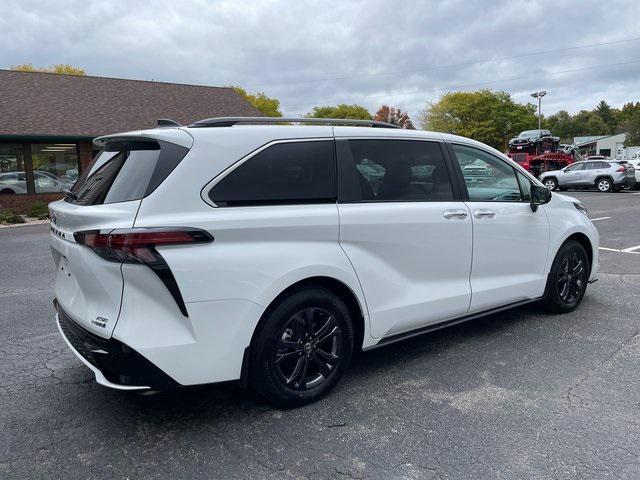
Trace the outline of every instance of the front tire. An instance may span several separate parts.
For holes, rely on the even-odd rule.
[[[556,179],[552,177],[551,177],[544,179],[544,184],[549,190],[554,191],[558,189],[558,183]]]
[[[547,280],[543,301],[546,309],[553,313],[567,313],[575,310],[582,300],[586,291],[589,274],[589,259],[584,247],[576,241],[570,240],[561,246],[555,258]]]
[[[303,288],[288,294],[268,310],[256,333],[251,349],[250,364],[250,382],[253,388],[270,403],[278,407],[294,407],[310,403],[320,398],[336,385],[347,368],[354,348],[354,329],[349,309],[340,298],[325,288],[312,286]]]

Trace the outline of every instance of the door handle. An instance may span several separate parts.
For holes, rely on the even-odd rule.
[[[474,216],[479,219],[482,218],[491,218],[495,217],[495,212],[491,210],[487,209],[479,209],[474,211]]]
[[[467,212],[463,210],[449,210],[443,212],[443,217],[446,219],[450,219],[454,218],[463,219],[467,217]]]

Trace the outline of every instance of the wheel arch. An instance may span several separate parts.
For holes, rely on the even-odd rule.
[[[559,248],[566,243],[571,240],[576,241],[584,248],[587,253],[589,261],[589,274],[591,274],[593,263],[593,247],[589,238],[587,235],[581,232],[575,232],[566,238],[562,243]]]
[[[594,185],[598,186],[597,185],[597,184],[600,180],[605,179],[609,181],[610,181],[612,188],[614,185],[614,181],[612,177],[610,175],[606,174],[605,175],[601,175],[595,178]]]
[[[240,385],[244,387],[248,385],[249,362],[251,349],[255,342],[257,335],[269,314],[282,299],[293,292],[300,289],[313,286],[325,288],[330,291],[344,301],[352,316],[354,331],[354,346],[356,351],[361,349],[363,345],[366,328],[366,321],[365,317],[366,307],[362,305],[357,295],[346,283],[333,277],[319,275],[305,278],[297,281],[284,289],[267,305],[254,329],[249,345],[245,349],[243,359],[241,372]]]

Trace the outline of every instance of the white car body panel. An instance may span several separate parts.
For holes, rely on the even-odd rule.
[[[536,213],[532,211],[529,204],[512,202],[467,202],[473,221],[473,261],[471,273],[471,287],[473,292],[470,311],[472,313],[507,304],[540,297],[544,289],[547,273],[545,269],[549,239],[549,226],[544,206],[539,207]],[[476,212],[494,212],[494,217],[477,217]]]
[[[354,266],[364,290],[369,309],[372,337],[377,338],[393,335],[467,313],[471,297],[469,274],[471,267],[472,230],[470,217],[444,219],[443,214],[448,211],[468,210],[463,202],[399,202],[387,203],[340,204],[340,243]]]
[[[50,204],[57,218],[51,238],[57,272],[55,293],[61,306],[75,322],[95,335],[120,341],[139,353],[182,386],[239,379],[242,373],[244,355],[260,319],[278,295],[296,283],[317,276],[340,282],[355,297],[364,321],[362,347],[371,347],[388,337],[515,302],[541,297],[556,251],[573,234],[587,235],[593,250],[592,280],[597,279],[598,233],[586,216],[574,207],[575,199],[554,193],[550,203],[533,212],[529,204],[504,202],[385,202],[350,204],[337,203],[220,208],[207,199],[208,188],[251,154],[267,144],[280,141],[344,138],[397,138],[457,142],[483,149],[510,163],[537,185],[541,184],[503,154],[480,143],[451,135],[429,132],[348,127],[308,126],[244,126],[212,128],[170,128],[103,136],[98,143],[117,138],[153,138],[191,149],[173,171],[153,192],[141,200],[104,205],[80,206],[61,201]],[[179,288],[188,314],[184,316],[160,278],[144,264],[107,262],[88,248],[74,243],[73,234],[77,230],[128,228],[136,227],[192,227],[208,231],[214,238],[212,243],[158,247]],[[492,209],[496,217],[478,219],[473,215],[477,209]],[[454,210],[466,212],[466,218],[445,219],[443,213]],[[91,366],[100,384],[118,387]],[[106,328],[91,323],[97,316],[109,319]]]
[[[52,213],[51,247],[56,269],[56,274],[54,290],[56,299],[72,319],[95,335],[106,338],[110,337],[119,315],[123,285],[120,263],[106,261],[87,248],[76,243],[73,236],[74,231],[100,229],[131,228],[141,201],[125,202],[107,205],[80,206],[60,200],[49,205]]]

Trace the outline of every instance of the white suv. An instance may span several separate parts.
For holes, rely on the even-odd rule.
[[[588,283],[597,280],[598,234],[578,200],[551,192],[524,170],[495,149],[465,138],[433,132],[402,130],[376,122],[315,119],[218,118],[182,127],[163,120],[163,128],[105,136],[94,141],[102,150],[64,199],[50,204],[52,249],[57,271],[54,302],[60,331],[73,351],[93,371],[99,384],[123,390],[157,389],[234,380],[251,386],[275,405],[302,405],[323,396],[344,374],[352,354],[539,299],[552,312],[569,312],[580,304]],[[261,125],[273,122],[304,122],[312,125]]]

